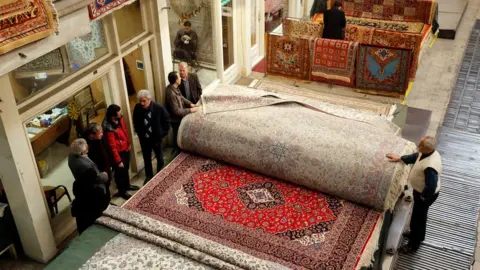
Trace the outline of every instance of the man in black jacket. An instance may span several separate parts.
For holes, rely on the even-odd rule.
[[[157,173],[164,167],[162,140],[169,132],[171,120],[168,112],[163,106],[153,101],[149,90],[142,90],[137,93],[138,103],[135,107],[133,113],[133,122],[135,131],[139,138],[144,160],[146,177],[145,184],[153,177],[152,159],[151,152],[154,151],[157,161]]]
[[[346,26],[346,20],[345,13],[341,9],[342,5],[340,1],[335,1],[335,2],[332,8],[324,13],[324,23],[323,38],[329,39],[344,40],[344,35],[343,33]]]
[[[108,146],[103,135],[103,130],[100,124],[96,123],[90,123],[87,127],[84,137],[88,145],[88,158],[93,161],[101,172],[107,173],[108,177],[108,181],[106,184],[106,190],[108,198],[111,198],[109,189],[112,178],[112,159],[110,151]]]

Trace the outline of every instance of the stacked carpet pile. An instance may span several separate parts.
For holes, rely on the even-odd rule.
[[[409,170],[405,165],[388,162],[385,157],[386,152],[411,153],[416,146],[395,135],[398,130],[386,117],[367,110],[362,111],[306,97],[229,85],[222,86],[202,96],[202,110],[183,118],[179,132],[178,143],[184,151],[121,208],[111,206],[97,222],[121,232],[101,249],[84,265],[83,269],[133,265],[137,261],[152,268],[168,265],[176,269],[217,269],[359,269],[371,265],[373,256],[378,247],[386,210],[392,209],[406,182]]]

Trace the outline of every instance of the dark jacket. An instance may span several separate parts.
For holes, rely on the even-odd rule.
[[[110,198],[107,194],[106,188],[106,184],[108,181],[108,176],[100,172],[100,171],[93,161],[87,157],[70,154],[68,158],[68,165],[73,175],[75,180],[73,184],[73,193],[75,198],[72,204],[72,215],[76,217],[84,215],[100,215],[108,206]]]
[[[314,2],[311,8],[310,13],[310,18],[312,18],[315,14],[319,13],[323,13],[326,11],[327,5],[327,0],[314,0]]]
[[[171,121],[170,116],[168,112],[165,107],[158,103],[152,101],[150,105],[151,116],[152,138],[154,140],[157,142],[161,142],[164,137],[168,134],[170,127]],[[146,139],[146,133],[145,124],[144,120],[146,111],[140,104],[136,104],[134,108],[133,115],[133,123],[135,131],[139,137],[141,142]]]
[[[202,88],[198,78],[198,75],[194,73],[189,73],[187,77],[188,82],[191,95],[190,99],[187,97],[185,89],[185,85],[183,79],[179,87],[181,92],[182,96],[186,98],[191,102],[195,104],[199,101],[202,94]]]
[[[94,162],[100,171],[110,173],[111,168],[113,163],[113,158],[109,148],[105,137],[99,140],[95,140],[91,139],[87,134],[84,137],[89,147],[88,153],[88,157]]]
[[[131,142],[126,125],[123,118],[119,119],[118,124],[108,120],[105,118],[103,122],[102,127],[104,131],[108,145],[113,157],[114,164],[116,165],[122,162],[122,159],[119,153],[130,150],[130,144]]]
[[[343,31],[346,26],[346,20],[345,13],[337,8],[333,8],[328,10],[324,13],[324,28],[322,37],[328,39],[332,39],[343,40],[344,36]]]
[[[183,29],[178,31],[175,39],[174,42],[175,47],[178,48],[185,50],[189,52],[196,52],[197,48],[198,36],[196,32],[192,30],[188,32]],[[183,39],[181,38],[185,35],[189,36],[191,40],[186,45],[185,42],[181,40]]]
[[[191,102],[183,96],[178,88],[174,88],[173,85],[168,85],[166,88],[166,100],[167,108],[170,114],[172,123],[176,123],[176,124],[180,123],[182,118],[191,112],[190,108]]]

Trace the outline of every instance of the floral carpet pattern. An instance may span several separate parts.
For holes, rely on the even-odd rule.
[[[348,86],[354,86],[355,66],[355,60],[358,48],[358,43],[354,42],[339,40],[332,40],[319,38],[315,40],[313,55],[312,70],[312,80],[328,80],[331,82],[339,82]]]
[[[380,218],[379,212],[313,191],[211,160],[187,154],[181,154],[146,186],[144,190],[127,202],[124,208],[149,217],[264,260],[274,262],[287,267],[298,269],[353,269],[357,265],[364,250],[371,237]]]
[[[178,143],[182,149],[286,181],[340,197],[344,199],[379,209],[391,208],[396,201],[408,176],[407,166],[389,163],[384,156],[389,152],[409,153],[415,149],[414,145],[397,136],[391,128],[392,123],[384,117],[322,102],[318,100],[272,93],[240,87],[223,86],[207,94],[202,95],[203,112],[191,113],[183,119],[179,131]],[[330,155],[331,151],[338,154]]]
[[[356,87],[374,90],[385,90],[393,92],[402,93],[406,91],[408,85],[410,61],[411,57],[411,51],[399,49],[384,48],[371,46],[361,45],[357,64],[356,83]]]
[[[323,24],[318,23],[310,21],[303,20],[297,19],[287,18],[283,20],[283,35],[294,38],[313,39],[311,40],[322,37],[323,29]]]
[[[432,0],[376,0],[372,1],[366,0],[342,0],[342,6],[347,16],[351,16],[363,18],[383,19],[386,20],[399,21],[418,22],[427,23],[431,22],[432,13],[434,12]]]
[[[280,35],[268,34],[267,61],[267,73],[306,80],[309,80],[310,68],[310,41],[306,39],[294,38],[279,36]]]

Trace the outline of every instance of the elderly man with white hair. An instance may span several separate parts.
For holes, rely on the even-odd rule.
[[[201,97],[202,93],[202,87],[199,80],[197,73],[190,73],[188,70],[188,65],[185,61],[178,64],[180,79],[181,77],[181,83],[179,86],[180,91],[183,97],[184,97],[194,104],[197,104]]]
[[[441,185],[440,176],[442,169],[442,162],[440,154],[436,150],[436,139],[430,136],[426,136],[419,141],[418,148],[418,152],[410,155],[400,156],[391,153],[387,154],[387,158],[393,162],[402,162],[408,165],[414,164],[410,174],[409,181],[413,189],[414,203],[410,224],[410,231],[405,233],[404,236],[409,239],[408,244],[401,247],[400,252],[407,253],[415,252],[419,247],[421,242],[425,240],[427,217],[429,208],[435,201],[438,197]]]
[[[73,141],[71,145],[71,152],[68,158],[68,165],[75,179],[73,186],[73,191],[75,198],[72,204],[72,216],[76,217],[77,229],[80,234],[93,224],[97,218],[101,216],[103,211],[108,207],[110,199],[106,190],[108,180],[108,176],[106,172],[101,172],[93,161],[89,159],[87,155],[88,151],[88,145],[85,139],[80,138]]]
[[[146,90],[142,90],[137,93],[138,104],[135,107],[133,113],[133,123],[135,131],[139,138],[144,160],[146,177],[144,185],[153,177],[152,158],[152,149],[155,154],[157,161],[157,173],[164,167],[163,154],[163,149],[162,140],[169,132],[171,120],[168,111],[160,104],[152,101],[152,96],[150,91]]]

